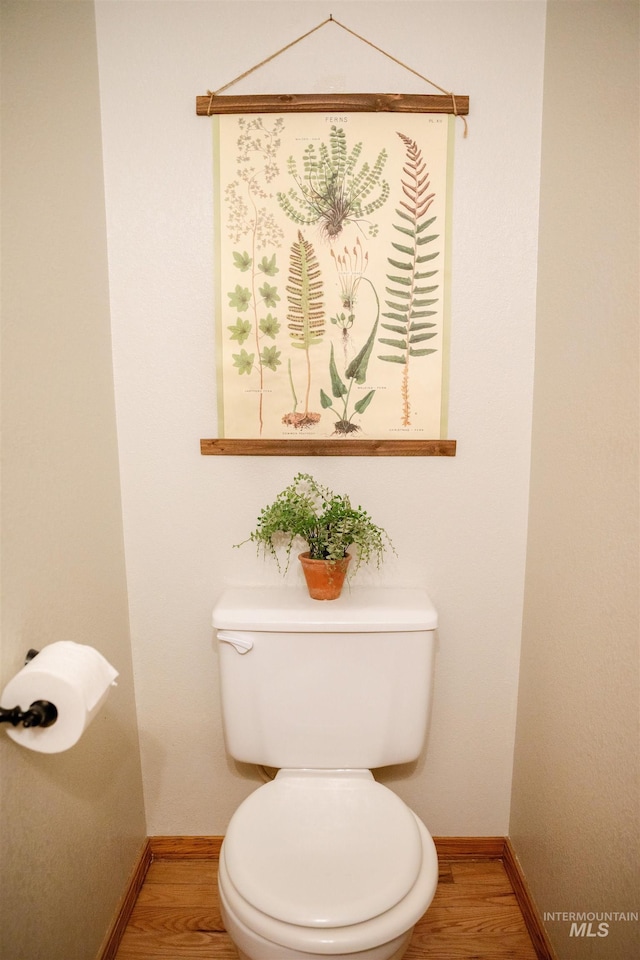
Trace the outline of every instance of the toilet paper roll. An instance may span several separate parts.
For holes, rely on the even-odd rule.
[[[11,709],[18,705],[25,712],[35,700],[45,700],[54,704],[58,712],[57,720],[49,727],[5,727],[9,737],[24,747],[42,753],[55,753],[64,751],[75,745],[108,696],[110,688],[118,676],[118,672],[99,652],[90,646],[69,641],[58,641],[43,648],[6,686],[0,699],[0,706]]]

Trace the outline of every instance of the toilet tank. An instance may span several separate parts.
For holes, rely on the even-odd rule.
[[[225,741],[229,755],[240,761],[282,768],[372,768],[412,761],[419,756],[426,736],[432,688],[437,614],[427,594],[419,589],[347,587],[338,600],[324,602],[310,599],[302,589],[270,588],[230,589],[223,594],[213,612],[219,658],[221,704]]]

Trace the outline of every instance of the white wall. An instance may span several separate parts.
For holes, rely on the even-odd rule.
[[[326,4],[314,2],[97,2],[96,6],[103,131],[113,340],[128,584],[148,829],[149,834],[222,834],[236,805],[259,782],[253,770],[237,768],[223,753],[210,618],[213,604],[228,579],[273,581],[275,573],[232,545],[249,533],[259,509],[302,468],[333,487],[351,491],[391,533],[400,556],[385,569],[390,580],[427,586],[440,612],[441,624],[433,719],[427,756],[413,769],[386,775],[437,835],[506,834],[508,825],[524,574],[532,393],[542,78],[545,5],[541,2],[334,2],[333,16],[442,86],[471,96],[470,135],[463,141],[461,123],[456,138],[450,417],[450,436],[459,442],[456,459],[219,458],[199,456],[199,439],[216,435],[211,134],[208,120],[195,116],[195,97],[227,82],[328,17]],[[331,24],[231,90],[235,93],[347,91],[432,92],[432,88]]]
[[[510,834],[541,913],[638,911],[640,880],[638,661],[638,315],[639,7],[631,2],[571,4],[553,1],[548,6],[543,135],[538,313],[530,521],[522,659]],[[640,955],[640,933],[637,922],[610,922],[606,938],[571,938],[571,923],[558,918],[547,924],[560,958],[630,958]]]
[[[91,644],[101,651],[120,673],[118,684],[77,745],[64,753],[47,755],[25,750],[0,732],[0,821],[2,876],[0,955],[4,960],[88,960],[96,955],[146,836],[128,621],[111,352],[105,218],[94,11],[91,2],[19,2],[2,3],[2,547],[1,690],[23,665],[26,652],[62,639]]]

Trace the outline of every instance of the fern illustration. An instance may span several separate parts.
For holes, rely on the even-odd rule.
[[[260,434],[263,428],[263,399],[265,370],[276,371],[282,362],[275,341],[281,325],[278,320],[269,310],[275,309],[280,298],[276,286],[265,280],[258,289],[259,276],[271,278],[280,271],[276,264],[276,253],[270,258],[264,256],[259,264],[255,265],[252,257],[246,252],[233,251],[234,265],[243,273],[249,273],[248,286],[235,285],[235,290],[227,292],[230,310],[235,307],[237,315],[233,324],[227,326],[230,340],[241,346],[252,337],[255,352],[249,354],[246,349],[232,355],[234,366],[239,376],[259,374],[259,400],[258,415]],[[270,308],[265,317],[259,315],[266,308]],[[275,342],[270,345],[264,345],[265,338]]]
[[[403,426],[411,426],[411,412],[409,382],[410,360],[434,353],[436,349],[417,346],[436,336],[435,323],[429,320],[437,311],[430,309],[439,299],[431,295],[438,290],[438,284],[423,285],[437,274],[439,270],[425,270],[425,265],[439,256],[439,251],[428,253],[422,251],[439,236],[426,233],[436,219],[426,217],[436,194],[430,191],[430,180],[421,151],[414,140],[398,132],[406,148],[406,160],[403,170],[402,189],[405,199],[400,199],[396,213],[402,222],[393,226],[403,237],[403,242],[392,242],[392,247],[402,255],[402,259],[386,258],[395,272],[386,276],[391,285],[385,288],[391,299],[384,301],[390,310],[382,314],[388,322],[380,325],[397,337],[380,337],[378,342],[394,349],[393,353],[378,356],[381,360],[398,364],[403,366],[401,389]]]
[[[231,339],[242,348],[238,353],[232,353],[233,365],[239,376],[258,378],[258,387],[255,391],[259,432],[263,433],[266,371],[276,372],[282,361],[275,342],[280,328],[277,312],[280,297],[276,284],[271,282],[279,270],[273,249],[281,246],[285,235],[268,209],[268,184],[279,174],[278,157],[285,120],[277,117],[269,128],[261,117],[248,118],[240,116],[238,122],[236,179],[227,184],[225,191],[228,237],[235,244],[246,243],[248,249],[232,251],[234,267],[244,275],[233,290],[227,291],[229,310],[236,309],[235,322],[227,326]],[[242,346],[245,342],[250,342],[249,351]]]
[[[297,187],[277,194],[278,203],[285,214],[295,223],[308,226],[319,223],[327,237],[332,240],[340,235],[345,223],[361,220],[370,216],[386,202],[390,192],[388,183],[382,177],[388,154],[383,147],[372,166],[365,161],[357,171],[363,144],[359,141],[349,153],[344,130],[333,125],[329,135],[329,144],[321,143],[317,152],[315,144],[311,143],[305,149],[303,157],[303,172],[300,176],[295,158],[289,157],[288,170]],[[368,231],[373,235],[377,234],[377,226],[371,223]]]
[[[311,364],[310,349],[322,343],[325,332],[325,315],[323,301],[323,281],[313,245],[298,230],[298,239],[292,245],[290,253],[289,282],[286,287],[289,306],[287,317],[292,347],[305,352],[307,381],[306,386],[304,411],[300,413],[295,412],[285,415],[282,421],[297,428],[311,426],[320,420],[320,414],[309,411],[309,401],[311,385]]]
[[[362,428],[353,421],[356,414],[361,416],[374,398],[376,389],[370,390],[354,404],[353,412],[349,415],[349,405],[351,392],[355,382],[362,387],[366,382],[368,363],[374,348],[380,313],[380,302],[373,283],[361,274],[358,281],[364,281],[371,287],[376,303],[376,316],[373,326],[365,344],[348,365],[345,363],[344,379],[349,381],[349,387],[345,384],[338,371],[333,344],[331,346],[329,369],[332,396],[338,404],[342,404],[342,409],[337,409],[331,397],[321,389],[320,394],[321,404],[324,409],[330,409],[339,418],[334,424],[334,434],[347,435],[359,432]],[[350,318],[355,321],[355,315]]]

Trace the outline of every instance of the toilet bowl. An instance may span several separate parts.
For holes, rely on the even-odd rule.
[[[436,891],[438,868],[435,847],[427,828],[394,792],[374,779],[371,769],[416,761],[425,742],[431,697],[437,614],[424,590],[353,588],[338,600],[325,605],[293,590],[233,588],[225,592],[214,610],[213,623],[217,630],[222,718],[227,752],[237,760],[278,769],[275,779],[250,793],[233,815],[221,848],[218,885],[223,922],[242,960],[310,960],[327,956],[337,960],[400,960],[408,946],[414,926],[427,909]]]
[[[298,958],[331,957],[335,960],[394,960],[404,954],[415,924],[433,899],[438,879],[437,857],[431,836],[418,818],[391,790],[376,782],[369,770],[281,770],[274,781],[256,790],[235,812],[222,846],[219,869],[219,889],[223,921],[243,960],[294,960]]]

